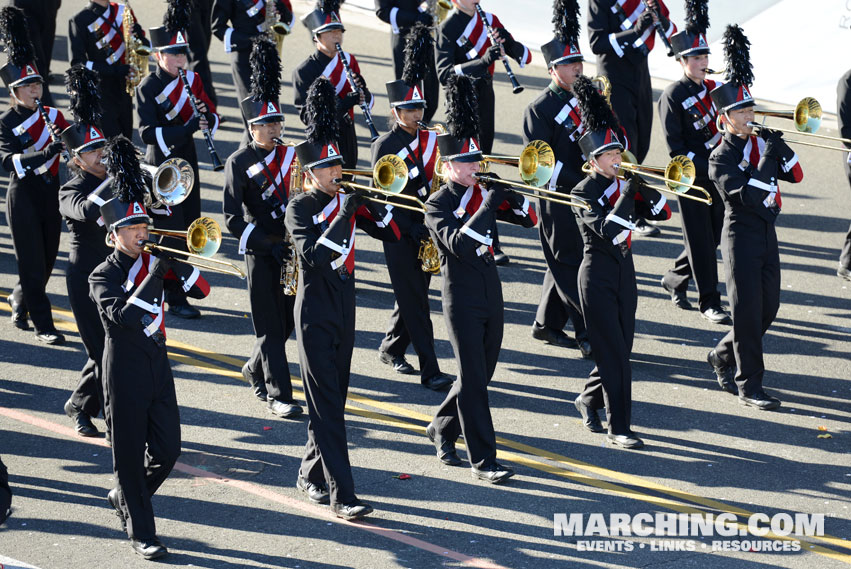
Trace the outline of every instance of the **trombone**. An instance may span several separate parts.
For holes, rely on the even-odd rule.
[[[221,246],[222,236],[219,224],[210,217],[201,217],[192,222],[186,231],[177,231],[157,229],[149,229],[150,234],[168,237],[185,238],[188,251],[171,248],[149,241],[143,242],[145,252],[156,254],[160,252],[201,269],[237,276],[242,279],[246,278],[244,272],[234,264],[212,258]]]
[[[401,193],[406,185],[408,177],[408,169],[403,160],[396,155],[388,154],[379,159],[372,170],[360,169],[343,169],[342,174],[346,175],[367,177],[371,176],[376,187],[372,187],[343,180],[338,178],[333,181],[345,189],[360,190],[380,196],[384,198],[371,195],[363,196],[367,200],[382,204],[418,212],[425,213],[425,206],[418,198]],[[411,201],[414,205],[405,204],[394,201],[390,198],[401,198]]]
[[[838,142],[851,145],[851,139],[816,134],[821,125],[822,113],[822,107],[816,99],[811,97],[804,97],[796,106],[794,110],[769,111],[767,110],[755,109],[754,113],[767,117],[776,117],[794,120],[795,130],[774,128],[772,130]],[[847,152],[849,148],[814,143],[793,139],[786,142],[826,149]],[[750,122],[749,126],[753,128],[768,128],[759,123]]]
[[[664,182],[664,185],[656,189],[709,205],[712,205],[712,197],[705,188],[693,184],[695,177],[695,167],[693,161],[686,156],[674,156],[665,168],[639,165],[635,163],[635,158],[630,151],[623,151],[622,160],[617,178],[625,179],[622,172],[627,171],[658,181]],[[582,165],[582,171],[587,174],[593,171],[589,161]],[[692,189],[702,193],[704,197],[696,196],[686,192]]]
[[[485,183],[499,183],[522,189],[514,191],[523,196],[536,198],[559,204],[590,210],[590,206],[584,201],[553,190],[545,189],[541,187],[548,183],[553,173],[555,164],[554,152],[548,143],[540,140],[534,140],[525,146],[519,156],[484,155],[482,172],[474,174],[475,178]],[[489,163],[516,166],[524,183],[513,182],[486,175],[487,167]]]

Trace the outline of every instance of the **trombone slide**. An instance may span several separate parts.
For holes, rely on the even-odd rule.
[[[520,189],[513,189],[515,193],[528,197],[540,199],[567,206],[576,207],[590,211],[590,205],[583,200],[568,196],[555,191],[493,177],[482,173],[475,173],[474,176],[477,180],[486,184],[502,184]]]
[[[201,269],[236,276],[243,280],[247,277],[242,270],[234,264],[227,262],[163,246],[151,241],[140,241],[145,252],[156,255],[158,251],[166,254],[167,257],[186,263]]]

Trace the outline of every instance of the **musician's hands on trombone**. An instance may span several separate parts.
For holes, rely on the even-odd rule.
[[[155,277],[163,279],[172,267],[172,260],[163,252],[156,248],[156,243],[149,241],[144,241],[142,245],[152,245],[152,247],[147,247],[153,258],[151,262],[151,274]]]

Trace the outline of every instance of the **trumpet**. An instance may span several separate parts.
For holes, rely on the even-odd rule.
[[[338,178],[333,181],[345,189],[360,190],[382,196],[387,199],[369,195],[365,195],[366,199],[373,202],[402,208],[421,213],[425,213],[425,206],[418,198],[401,193],[407,183],[408,175],[408,169],[403,160],[397,156],[392,154],[381,157],[376,163],[372,170],[345,169],[341,172],[345,175],[366,177],[371,176],[376,187],[372,187],[342,180]],[[391,200],[391,198],[401,198],[411,201],[414,205],[402,204]]]
[[[515,192],[524,196],[537,198],[559,204],[590,210],[590,206],[584,201],[556,191],[542,188],[548,183],[553,173],[555,164],[554,152],[548,143],[540,140],[534,140],[525,146],[519,156],[484,155],[483,163],[486,169],[488,163],[516,166],[524,183],[511,182],[488,176],[483,172],[475,174],[476,178],[486,183],[501,183],[522,189]]]
[[[185,231],[178,231],[149,228],[149,234],[167,237],[185,238],[188,251],[183,251],[163,246],[153,242],[146,242],[144,248],[146,252],[156,254],[158,250],[168,254],[172,257],[202,269],[237,276],[242,279],[246,279],[244,272],[234,264],[212,258],[220,248],[222,237],[220,226],[216,221],[209,217],[201,217],[192,222]]]
[[[152,185],[144,200],[146,208],[156,208],[162,206],[174,206],[184,202],[193,189],[195,180],[194,172],[188,161],[180,158],[171,158],[162,163],[158,168],[146,165],[141,165],[153,175]]]
[[[635,157],[628,151],[623,151],[622,160],[617,178],[625,179],[623,172],[628,171],[664,183],[658,190],[670,193],[709,205],[712,205],[712,197],[705,188],[693,184],[695,177],[695,167],[693,161],[685,156],[675,156],[664,168],[639,165],[635,163]],[[592,167],[588,161],[582,167],[582,171],[587,174],[592,171]],[[704,197],[697,196],[687,193],[690,189],[702,193]]]

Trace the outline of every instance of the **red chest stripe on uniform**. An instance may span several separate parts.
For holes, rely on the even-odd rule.
[[[286,203],[288,199],[292,163],[295,157],[295,151],[293,147],[282,146],[278,145],[265,157],[263,162],[257,162],[246,170],[246,174],[261,188],[266,188],[262,197],[266,198],[270,189],[282,203]],[[265,162],[266,168],[262,167]]]
[[[340,58],[338,52],[329,62],[323,70],[322,75],[328,78],[330,82],[334,85],[336,94],[342,99],[353,90],[349,84],[345,68]],[[360,70],[359,65],[355,56],[346,52],[343,52],[353,73],[360,74]],[[351,119],[354,117],[354,109],[350,108],[348,112]],[[370,110],[374,104],[374,97],[368,102]]]
[[[618,178],[615,178],[611,184],[605,189],[598,201],[602,207],[606,210],[614,207],[621,194],[622,181]],[[627,247],[631,247],[631,230],[624,228],[623,232],[627,232],[626,239]],[[620,242],[616,236],[615,241]]]
[[[35,109],[29,117],[16,127],[13,128],[13,132],[24,148],[22,152],[24,155],[43,150],[51,141],[50,130],[43,119],[39,111]],[[52,107],[44,106],[50,122],[56,125],[58,131],[63,131],[70,126],[60,111]],[[55,155],[41,166],[33,170],[33,174],[41,174],[48,172],[55,177],[58,173],[59,163],[59,155]]]
[[[352,216],[350,220],[350,232],[348,241],[344,246],[326,241],[325,245],[333,245],[331,248],[338,252],[340,256],[330,262],[332,269],[337,270],[340,266],[345,265],[349,274],[352,274],[354,270],[355,231],[356,227],[356,216]],[[324,222],[331,223],[336,217],[345,200],[350,197],[339,193],[323,208],[320,213],[313,216],[314,223],[318,225]]]
[[[96,44],[99,49],[104,50],[107,54],[106,60],[110,65],[118,62],[122,64],[126,63],[125,56],[126,47],[123,41],[123,19],[125,6],[114,3],[110,3],[99,17],[88,26],[88,30],[96,37]]]
[[[617,0],[611,9],[613,13],[622,15],[621,29],[626,30],[632,28],[642,13],[647,9],[643,0]],[[651,26],[634,42],[633,46],[637,48],[643,45],[651,52],[655,44],[656,36],[656,30],[655,26]],[[670,20],[668,8],[664,4],[663,0],[657,0],[659,13],[666,18]],[[665,32],[666,37],[670,38],[677,30],[676,25],[670,21],[670,27]]]
[[[165,87],[155,98],[158,104],[162,107],[166,114],[166,118],[171,121],[178,119],[181,124],[185,125],[193,118],[194,112],[185,88],[179,76],[170,81]],[[209,112],[215,113],[215,107],[206,95],[202,82],[199,75],[187,69],[186,74],[192,92],[198,100],[205,104]]]
[[[421,162],[425,170],[423,174],[426,181],[424,186],[417,188],[417,193],[421,198],[428,194],[433,177],[437,154],[436,149],[437,133],[427,130],[418,130],[418,136],[407,146],[402,148],[396,155],[409,162],[409,179],[416,179],[420,174],[418,161]]]
[[[489,192],[477,184],[468,188],[462,197],[458,209],[455,210],[454,215],[459,219],[465,221],[474,215],[478,210]],[[492,245],[487,245],[486,249],[491,255],[495,254]],[[480,257],[484,252],[484,246],[477,247],[477,253]]]
[[[460,37],[456,39],[456,44],[463,47],[467,41],[472,46],[465,54],[468,60],[481,58],[487,50],[492,44],[489,36],[481,19],[478,14],[474,14],[471,18]],[[503,26],[497,16],[491,13],[485,12],[485,17],[492,28],[502,28]],[[526,48],[521,59],[521,67],[525,65],[531,61],[531,52]],[[495,63],[492,63],[487,70],[492,76],[494,72]]]

